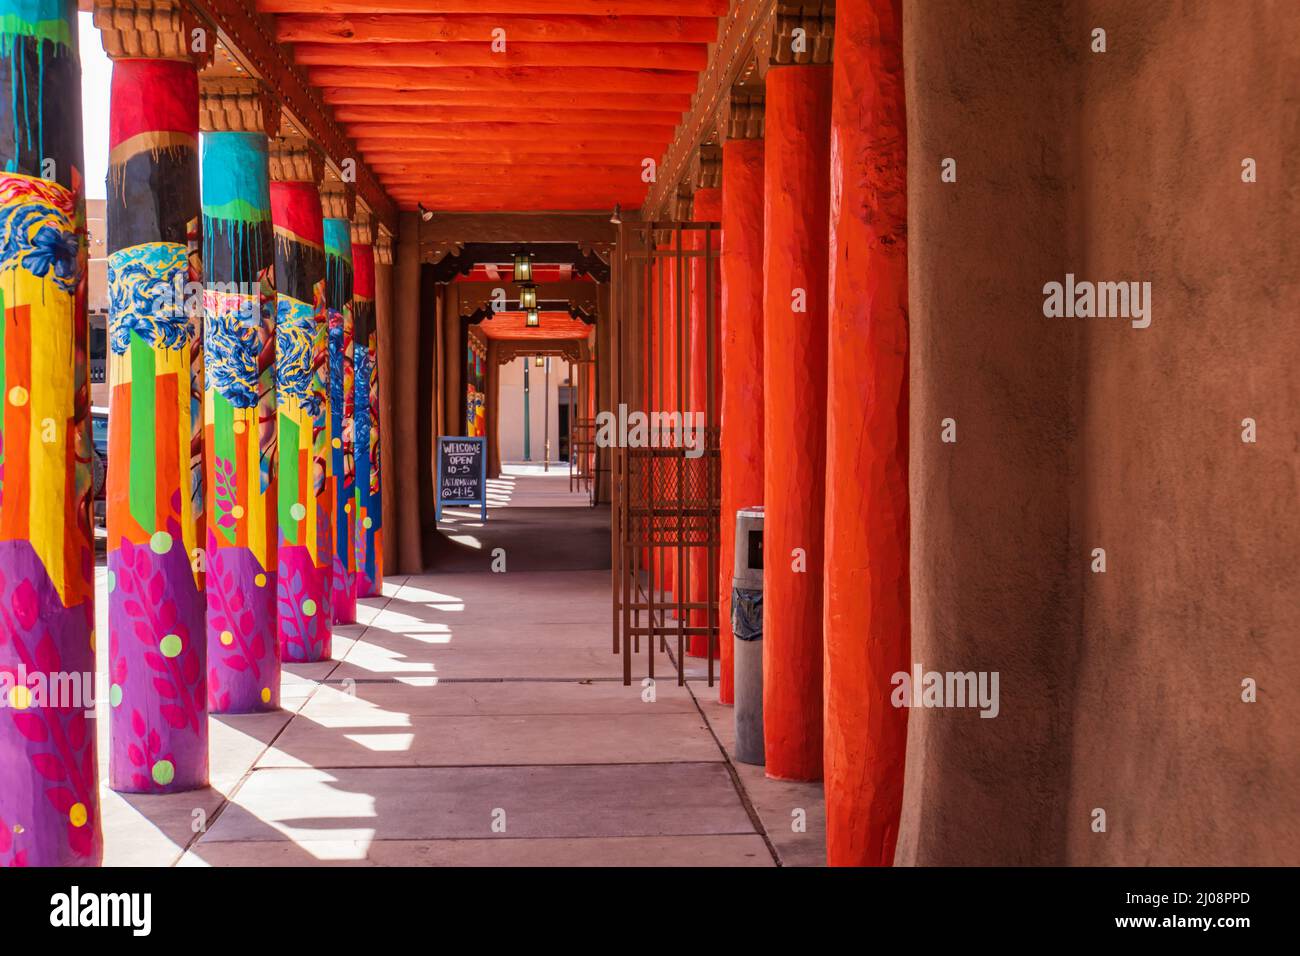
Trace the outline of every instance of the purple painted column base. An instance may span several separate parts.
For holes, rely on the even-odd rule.
[[[27,693],[34,675],[65,675],[76,674],[93,701],[92,605],[88,602],[72,608],[64,607],[42,564],[26,540],[0,541],[0,674],[4,674],[4,708],[0,715],[0,866],[96,866],[102,859],[94,727],[83,706],[37,706],[39,699]]]
[[[331,607],[330,597],[331,579],[330,567],[317,567],[307,546],[280,545],[279,552],[278,593],[278,631],[282,660],[287,662],[306,663],[330,659],[332,652]]]
[[[269,711],[279,709],[281,668],[276,611],[276,574],[267,572],[249,549],[241,547],[218,547],[210,533],[209,544],[207,641],[209,706],[212,713],[233,714]]]
[[[179,530],[173,521],[170,532],[157,532],[146,546],[125,541],[108,556],[109,625],[110,787],[120,793],[169,793],[205,787],[209,780],[207,706],[205,675],[204,599],[195,582]]]
[[[332,591],[333,621],[338,624],[351,624],[356,622],[357,599],[356,582],[356,573],[348,571],[336,554],[333,561]]]

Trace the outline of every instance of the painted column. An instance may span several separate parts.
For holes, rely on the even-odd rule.
[[[766,773],[777,779],[816,780],[822,775],[822,588],[825,457],[829,179],[829,128],[831,69],[829,65],[772,66],[766,78],[765,221],[764,360],[764,714]]]
[[[395,353],[393,398],[395,412],[399,407],[404,413],[392,418],[392,432],[395,436],[396,496],[413,519],[420,506],[418,438],[415,409],[418,403],[420,302],[420,214],[414,211],[399,212],[398,245],[394,270],[393,324],[395,339],[403,344]],[[398,533],[397,549],[400,573],[420,573],[423,569],[421,531],[417,520],[395,522],[389,529]],[[457,348],[446,351],[446,363],[453,368],[460,360]],[[449,318],[448,326],[457,324],[453,313]]]
[[[705,420],[708,407],[707,378],[709,338],[713,337],[715,370],[713,404],[715,420],[719,412],[720,365],[717,354],[721,288],[720,276],[715,266],[711,281],[706,274],[708,267],[704,258],[705,238],[703,231],[692,230],[685,240],[688,249],[701,255],[688,261],[689,295],[687,333],[689,337],[689,380],[686,384],[688,399],[683,404],[683,415],[698,413],[700,420]],[[688,579],[684,584],[686,599],[693,604],[707,601],[713,584],[709,575],[707,548],[695,548],[691,551]],[[722,190],[718,185],[701,186],[694,192],[691,219],[696,222],[719,222],[721,218]],[[716,184],[720,173],[718,158],[715,151],[712,156],[701,157],[701,176]],[[696,634],[691,636],[687,649],[689,656],[704,657],[708,652],[708,637]],[[707,611],[697,610],[690,613],[691,626],[705,627],[709,624]],[[708,281],[712,283],[713,328],[708,325]],[[712,239],[715,257],[719,254],[719,236],[715,230]],[[688,468],[698,467],[696,463],[688,463]],[[698,440],[707,441],[702,434]]]
[[[277,518],[278,522],[277,629],[282,661],[315,662],[332,657],[333,486],[328,413],[328,350],[323,223],[319,184],[323,171],[323,156],[305,142],[278,141],[272,146],[270,191],[277,277],[276,382],[279,459]]]
[[[721,507],[719,568],[720,658],[720,702],[734,704],[733,638],[731,624],[731,599],[735,552],[735,517],[737,510],[763,503],[763,273],[764,143],[761,137],[762,105],[744,107],[756,116],[758,139],[729,138],[723,146],[722,254],[721,258],[722,292],[720,355],[722,374],[721,424]],[[732,115],[738,108],[733,99]]]
[[[901,813],[908,709],[891,706],[892,674],[911,670],[910,625],[908,450],[908,332],[906,138],[901,0],[841,0],[837,5],[832,133],[831,198],[833,242],[829,328],[834,347],[829,356],[826,490],[825,651],[825,765],[828,862],[833,865],[891,865]]]
[[[393,404],[394,358],[393,345],[393,257],[392,238],[381,226],[375,249],[376,266],[375,273],[376,333],[377,343],[384,343],[377,353],[376,372],[379,399],[376,428],[379,422],[390,423]],[[392,442],[382,442],[379,448],[379,465],[381,498],[380,515],[393,514],[394,493],[393,482],[387,477],[394,474],[394,458]],[[380,576],[384,567],[396,567],[396,537],[382,532],[379,537],[381,550]],[[440,428],[443,420],[439,417],[438,422]]]
[[[331,603],[334,623],[347,624],[356,621],[356,563],[353,528],[355,509],[355,464],[353,454],[355,399],[354,364],[353,272],[351,238],[351,196],[332,191],[322,197],[328,198],[323,230],[326,258],[329,353],[329,369],[332,470],[335,487],[334,554]]]
[[[89,380],[87,372],[86,253],[76,4],[69,0],[0,0],[0,77],[7,86],[0,98],[0,217],[5,241],[0,249],[0,561],[0,855],[0,866],[99,865],[102,855],[94,724],[86,719],[94,694],[93,539],[90,520]],[[79,692],[66,698],[45,691],[73,675]]]
[[[110,704],[110,786],[122,792],[166,792],[203,787],[208,783],[208,720],[202,576],[206,563],[200,535],[204,505],[202,459],[201,265],[190,253],[200,214],[197,152],[198,94],[196,66],[187,57],[185,31],[135,32],[148,26],[135,19],[129,33],[112,26],[120,12],[97,4],[95,16],[106,49],[114,60],[111,90],[107,198],[109,329],[110,440],[106,491]],[[144,47],[165,58],[136,58]]]
[[[370,597],[382,594],[382,504],[380,486],[379,388],[377,358],[377,332],[375,308],[375,261],[372,226],[367,220],[353,223],[355,409],[354,426],[355,490],[353,530],[355,535],[356,597]]]
[[[205,447],[207,534],[207,626],[209,706],[213,713],[245,713],[279,708],[280,658],[276,624],[277,468],[274,250],[269,192],[268,133],[278,127],[278,112],[252,81],[218,80],[205,84],[202,107],[204,132],[201,147],[204,267]]]

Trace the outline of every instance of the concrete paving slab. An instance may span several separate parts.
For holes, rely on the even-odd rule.
[[[322,685],[300,711],[303,717],[326,726],[343,727],[386,726],[387,722],[401,716],[514,714],[521,715],[683,713],[697,713],[695,702],[687,691],[668,681],[655,686],[653,703],[643,699],[644,690],[638,683],[626,688],[620,681],[555,682],[523,681],[450,682],[418,677],[405,682],[392,681],[347,683],[338,680]]]
[[[581,766],[336,769],[260,769],[253,772],[196,845],[269,840],[422,840],[468,838],[588,837],[751,834],[755,831],[725,768],[720,762]],[[504,834],[492,830],[504,820]]]
[[[257,767],[375,767],[635,763],[697,761],[719,761],[723,759],[698,713],[644,712],[603,719],[598,715],[399,716],[391,726],[364,725],[352,728],[333,727],[305,719],[294,720],[257,762]]]
[[[341,866],[616,867],[759,867],[776,865],[760,835],[688,836],[684,837],[634,837],[563,839],[525,839],[503,838],[424,841],[384,840],[375,841],[317,840],[300,842],[206,843],[189,850],[180,861],[180,866],[292,866],[315,865]]]
[[[774,780],[767,777],[762,767],[736,762],[734,755],[734,708],[719,703],[716,686],[712,691],[705,684],[692,682],[691,686],[710,725],[732,761],[748,797],[784,866],[825,866],[825,802],[822,782],[802,783]]]

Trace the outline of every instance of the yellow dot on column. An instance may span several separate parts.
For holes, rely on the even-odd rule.
[[[263,573],[258,573],[255,577],[255,582],[256,586],[260,587],[264,587],[266,585],[267,579],[266,575]]]
[[[342,447],[342,443],[340,439],[334,438],[332,441],[332,447],[337,449]]]
[[[271,699],[271,692],[268,686],[261,689],[261,698],[263,703],[269,703]]]
[[[233,423],[233,430],[235,434],[243,434],[246,429],[245,423],[242,421],[237,421]]]
[[[70,808],[68,813],[69,821],[74,827],[81,827],[85,825],[88,819],[88,811],[84,804],[79,802],[73,804]]]
[[[232,508],[231,513],[235,519],[243,519],[246,510],[240,505],[236,505]]]
[[[10,389],[8,395],[10,403],[15,406],[21,407],[27,404],[29,396],[28,391],[22,386],[16,385]]]
[[[16,710],[25,710],[31,703],[31,691],[25,686],[19,685],[11,688],[9,695],[9,703],[12,708]]]
[[[234,637],[232,631],[226,630],[220,633],[220,640],[223,645],[229,646],[233,643]]]

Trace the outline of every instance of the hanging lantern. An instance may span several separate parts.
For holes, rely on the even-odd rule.
[[[535,359],[535,363],[536,367],[544,367],[545,361],[544,356],[538,355]]]
[[[540,320],[539,311],[535,308],[527,309],[526,316],[526,327],[531,328],[537,328],[540,324]]]
[[[532,278],[532,258],[530,253],[525,250],[521,250],[515,254],[513,278],[515,282],[531,282]]]
[[[521,309],[527,311],[536,311],[538,307],[537,285],[533,283],[527,282],[520,285],[519,292],[519,301]]]

